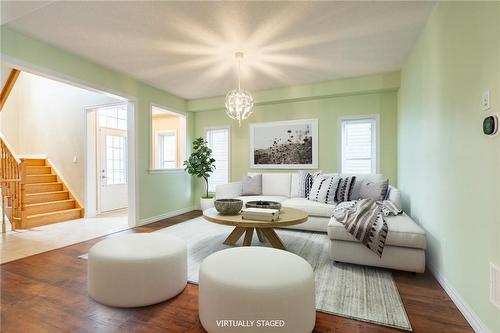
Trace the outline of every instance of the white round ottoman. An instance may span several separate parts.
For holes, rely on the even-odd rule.
[[[202,325],[209,333],[222,332],[285,332],[290,333],[311,332],[315,324],[315,288],[313,271],[309,263],[301,257],[286,251],[271,248],[259,247],[240,247],[219,251],[207,257],[200,266],[199,279],[199,314]]]
[[[185,287],[187,283],[187,247],[185,241],[172,236],[158,233],[143,233],[115,237],[101,241],[91,248],[88,255],[88,291],[90,296],[99,303],[119,307],[138,307],[158,303],[179,294]]]

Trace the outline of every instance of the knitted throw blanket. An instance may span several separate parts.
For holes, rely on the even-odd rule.
[[[403,212],[391,202],[387,200],[383,201],[376,201],[369,199],[361,199],[361,200],[345,202],[341,203],[334,209],[333,216],[338,222],[343,224],[347,231],[372,251],[380,257],[382,256],[388,232],[388,227],[384,217],[391,215],[397,215]]]

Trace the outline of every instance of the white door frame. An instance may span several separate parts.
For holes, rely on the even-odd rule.
[[[85,184],[84,189],[85,194],[84,205],[90,209],[85,209],[85,217],[95,217],[98,213],[98,196],[97,167],[98,163],[97,158],[97,143],[98,138],[97,131],[97,109],[101,107],[123,104],[122,102],[97,105],[84,107],[85,115],[85,132],[87,137],[85,141],[85,170],[84,174]],[[126,101],[127,105],[127,143],[128,154],[127,158],[128,182],[128,218],[129,226],[133,227],[138,225],[138,210],[136,178],[136,170],[135,148],[137,144],[135,133],[135,121],[134,119],[136,102]]]
[[[85,141],[85,168],[84,166],[85,174],[84,187],[85,191],[84,195],[85,217],[95,217],[101,213],[99,205],[100,196],[99,181],[100,174],[98,170],[100,165],[98,123],[97,109],[102,108],[125,104],[127,102],[117,102],[115,103],[108,103],[84,107],[85,117],[85,132],[86,136]],[[127,127],[127,148],[130,143],[128,137],[129,132]],[[128,179],[127,177],[127,188],[129,192],[130,190]],[[131,161],[128,159],[127,164]],[[128,206],[130,206],[130,202],[128,202]],[[127,149],[127,154],[130,152]],[[126,173],[129,173],[128,168]]]
[[[85,116],[85,153],[84,158],[85,162],[84,173],[84,197],[85,217],[95,217],[98,213],[98,197],[97,190],[98,192],[97,171],[97,144],[98,140],[97,131],[97,108],[92,107],[84,108]]]
[[[138,128],[138,123],[135,116],[138,112],[138,102],[136,96],[126,95],[120,92],[83,80],[77,79],[68,75],[52,70],[6,55],[2,55],[2,62],[8,66],[14,67],[20,70],[84,89],[99,93],[105,93],[113,96],[120,100],[127,102],[127,117],[128,147],[128,179],[129,183],[128,194],[128,222],[129,226],[134,227],[139,225],[139,200],[137,178],[138,180],[138,159],[136,155],[138,144],[138,139],[136,135]],[[87,114],[83,112],[82,119],[85,125],[85,133],[87,133]],[[85,198],[87,197],[87,186],[84,186]],[[84,177],[87,177],[87,171],[85,167],[85,173]],[[85,208],[87,203],[84,203]]]

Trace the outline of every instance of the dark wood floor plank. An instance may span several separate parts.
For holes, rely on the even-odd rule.
[[[153,306],[131,309],[121,309],[108,307],[95,302],[87,296],[86,273],[86,261],[76,258],[81,254],[88,252],[91,246],[103,239],[131,233],[152,232],[200,216],[200,211],[194,211],[154,223],[28,257],[4,264],[0,267],[1,279],[1,331],[6,333],[31,332],[140,332],[204,332],[198,318],[198,287],[190,283],[181,294],[170,300]],[[473,333],[472,329],[430,272],[415,275],[410,273],[394,271],[393,275],[415,333]],[[401,330],[317,312],[315,332],[354,333],[385,333],[402,332]]]

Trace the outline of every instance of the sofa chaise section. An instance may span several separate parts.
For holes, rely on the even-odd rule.
[[[363,265],[383,267],[400,270],[422,273],[425,271],[425,261],[426,239],[424,230],[419,226],[407,215],[403,214],[396,216],[390,216],[385,218],[389,229],[382,257],[379,257],[373,252],[355,239],[352,235],[348,233],[344,226],[333,218],[330,221],[328,225],[328,235],[331,241],[330,252],[331,259],[341,262],[346,262]]]

